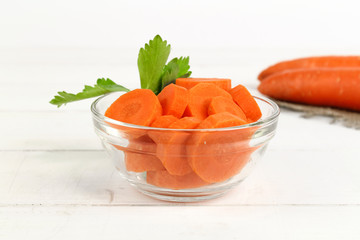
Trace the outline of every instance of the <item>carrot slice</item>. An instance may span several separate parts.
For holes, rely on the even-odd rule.
[[[179,120],[178,118],[172,115],[165,115],[158,117],[151,125],[151,127],[162,128],[166,128],[170,126],[173,123],[178,120]]]
[[[217,96],[212,99],[209,105],[208,112],[209,115],[211,115],[223,112],[227,112],[239,117],[245,121],[247,120],[247,117],[246,116],[239,106],[232,100],[231,99],[220,96]]]
[[[130,140],[128,146],[125,148],[121,148],[124,152],[125,156],[125,164],[127,171],[138,172],[152,171],[161,170],[165,169],[162,164],[160,160],[155,156],[156,148],[156,144],[146,135],[139,138]]]
[[[165,188],[176,189],[174,190],[184,189],[195,188],[207,185],[209,184],[200,178],[193,172],[191,172],[185,175],[181,176],[176,176],[172,175],[165,170],[161,171],[148,171],[147,173],[147,177],[146,179],[148,183],[159,187]]]
[[[139,125],[145,126],[149,126],[157,117],[162,115],[162,108],[160,103],[157,97],[151,90],[147,89],[137,89],[121,95],[116,101],[114,101],[105,113],[105,116],[122,122]]]
[[[232,114],[227,112],[222,112],[224,113],[220,113],[209,116],[208,118],[204,120],[199,124],[197,128],[200,129],[223,128],[238,126],[244,125],[248,123],[247,121]],[[240,145],[239,141],[243,142],[241,147],[246,147],[248,146],[248,142],[251,138],[253,134],[258,128],[258,127],[249,127],[246,129],[233,130],[224,132],[219,132],[219,134],[225,134],[231,139],[234,141],[238,142],[238,145]]]
[[[239,146],[224,134],[211,133],[205,136],[195,135],[197,136],[194,140],[199,144],[195,144],[188,150],[190,164],[197,175],[205,181],[213,183],[227,180],[240,172],[249,160],[253,149],[249,148],[243,148],[243,143]],[[190,149],[198,148],[196,151]],[[218,141],[222,141],[221,145]]]
[[[231,89],[231,79],[213,78],[179,78],[177,79],[176,80],[176,85],[177,85],[190,89],[196,85],[200,83],[212,83],[225,90],[228,91]]]
[[[258,88],[260,92],[271,97],[281,100],[296,102],[315,105],[336,107],[359,111],[360,111],[360,69],[298,69],[271,75],[262,81]]]
[[[220,128],[224,128],[228,127],[237,126],[243,125],[247,123],[244,119],[238,117],[228,112],[222,112],[215,114],[211,115],[204,120],[199,124],[197,128],[200,129]]]
[[[360,56],[322,56],[318,57],[309,57],[296,59],[287,61],[283,61],[269,67],[261,72],[258,77],[260,81],[264,79],[273,74],[281,72],[286,70],[303,69],[329,68],[342,68],[346,67],[347,68],[360,67]]]
[[[192,170],[187,161],[186,156],[186,152],[185,143],[191,133],[183,132],[178,132],[174,131],[170,133],[163,133],[163,137],[161,140],[158,138],[156,154],[168,172],[173,175],[184,175],[190,173]],[[193,117],[185,117],[180,119],[169,126],[169,128],[176,129],[191,129],[195,128],[202,122],[198,119]]]
[[[234,130],[214,132],[198,132],[193,134],[188,140],[186,150],[188,158],[188,163],[196,174],[205,181],[212,183],[225,181],[239,172],[245,165],[248,162],[251,152],[248,145],[250,132],[246,129],[240,129],[238,130]],[[226,112],[215,114],[210,116],[201,123],[197,128],[218,128],[236,126],[246,124],[244,120],[236,116]]]
[[[241,85],[238,85],[229,91],[234,101],[242,110],[245,114],[249,122],[254,122],[261,118],[262,114],[260,109],[258,105],[255,100],[250,93],[245,87]]]
[[[170,125],[169,124],[169,128],[176,129],[193,129],[197,127],[201,121],[198,119],[194,117],[184,117],[175,122]]]
[[[158,117],[151,125],[151,127],[160,128],[167,128],[173,123],[179,119],[172,115],[165,115]],[[148,135],[153,141],[157,142],[161,141],[162,138],[164,138],[164,131],[160,130],[148,130]]]
[[[165,115],[172,115],[178,118],[181,118],[186,108],[188,100],[187,97],[187,92],[188,92],[186,88],[173,84],[169,84],[158,94],[158,98],[162,106],[164,116]]]
[[[211,83],[200,83],[195,86],[189,90],[188,97],[189,100],[188,105],[185,111],[184,116],[190,116],[195,117],[201,120],[205,119],[208,115],[208,107],[213,97],[222,96],[226,98],[232,99],[231,95],[223,89]]]

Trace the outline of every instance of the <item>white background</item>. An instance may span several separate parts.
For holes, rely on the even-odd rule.
[[[88,1],[72,0],[52,1],[44,0],[20,1],[16,0],[8,1],[2,0],[0,10],[0,62],[6,64],[44,64],[101,65],[126,66],[120,73],[106,69],[87,75],[82,73],[87,69],[76,68],[78,73],[67,74],[63,82],[70,81],[72,85],[62,84],[64,89],[79,89],[85,83],[92,84],[97,77],[110,77],[116,81],[133,88],[138,87],[138,75],[136,67],[137,50],[158,33],[172,45],[172,53],[170,57],[179,56],[190,56],[193,76],[212,77],[229,77],[238,82],[254,81],[259,71],[271,64],[281,60],[313,55],[327,55],[336,54],[347,55],[360,53],[360,31],[358,31],[360,2],[355,0],[335,1],[315,0],[289,1],[283,0],[263,1],[199,1],[195,0],[171,1],[163,0],[143,1]],[[237,73],[202,70],[203,66],[236,66],[240,69]],[[55,76],[47,76],[47,82],[58,82]],[[0,81],[11,81],[2,77]],[[28,74],[39,74],[33,71]],[[27,81],[34,82],[30,77]],[[54,87],[53,91],[61,90]]]
[[[258,82],[255,77],[264,68],[278,61],[305,56],[338,54],[345,55],[360,55],[360,1],[279,1],[158,1],[69,1],[32,1],[0,0],[0,239],[146,239],[158,238],[186,239],[357,239],[360,235],[360,164],[359,131],[331,123],[329,118],[302,119],[299,113],[282,110],[276,135],[255,172],[237,188],[222,198],[197,204],[174,204],[153,200],[135,191],[117,174],[93,132],[89,106],[92,100],[74,103],[58,109],[48,103],[57,90],[80,91],[85,84],[93,85],[98,77],[108,77],[129,88],[137,88],[139,84],[136,62],[138,49],[158,33],[172,45],[171,57],[189,56],[194,77],[231,77],[234,85],[242,83],[255,93]]]
[[[15,0],[7,2],[3,0],[0,13],[1,38],[0,45],[4,47],[12,46],[17,47],[29,46],[34,47],[78,47],[123,48],[136,49],[148,39],[159,33],[178,48],[190,48],[205,47],[216,48],[266,48],[279,47],[298,48],[347,49],[358,48],[360,34],[357,30],[359,21],[359,2],[355,0],[334,1],[316,0],[290,1],[282,0],[264,1],[211,1],[184,0],[180,1],[153,0],[149,1],[85,1],[73,0],[51,1],[44,0],[22,1]]]

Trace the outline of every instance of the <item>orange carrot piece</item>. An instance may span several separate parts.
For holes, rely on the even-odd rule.
[[[288,70],[300,69],[304,68],[305,69],[328,68],[337,68],[350,67],[348,68],[356,67],[360,67],[360,56],[322,56],[318,57],[309,57],[296,59],[287,61],[283,61],[269,67],[261,72],[258,77],[260,81],[264,79],[273,74]]]
[[[186,156],[186,152],[185,143],[188,138],[190,134],[185,132],[174,131],[169,133],[163,133],[163,137],[159,142],[159,138],[158,138],[156,154],[168,172],[173,175],[184,175],[189,173],[192,171],[187,161]],[[169,128],[174,129],[194,129],[199,125],[201,121],[193,117],[185,117],[180,119],[169,126]]]
[[[157,117],[162,115],[162,108],[160,103],[157,97],[151,90],[147,89],[137,89],[121,95],[116,101],[114,101],[105,113],[105,116],[122,122],[144,126],[149,126]]]
[[[200,83],[195,86],[189,90],[188,96],[189,102],[188,100],[188,105],[185,111],[184,116],[190,116],[195,117],[201,120],[205,119],[208,115],[208,108],[212,98],[218,96],[222,96],[226,98],[232,99],[231,95],[228,92],[212,83]]]
[[[227,112],[224,112],[212,115],[211,115],[200,123],[197,128],[200,129],[223,128],[238,126],[244,125],[248,123],[247,121],[232,114]],[[242,141],[243,143],[243,147],[247,147],[248,146],[248,142],[251,138],[253,134],[258,128],[259,127],[252,127],[252,128],[233,130],[226,132],[219,132],[219,134],[225,134],[231,139],[235,142],[236,140],[237,142]]]
[[[197,128],[201,121],[198,119],[194,117],[184,117],[169,125],[169,128],[174,129],[192,129]]]
[[[139,138],[130,140],[128,146],[125,148],[119,149],[124,151],[125,157],[125,164],[127,171],[138,172],[152,171],[163,170],[165,169],[162,164],[160,160],[155,156],[156,150],[156,144],[146,135]]]
[[[231,79],[215,78],[179,78],[177,79],[176,80],[176,85],[177,85],[190,89],[196,85],[200,83],[212,83],[225,90],[228,91],[231,89]]]
[[[159,187],[173,189],[177,190],[182,189],[196,188],[199,187],[204,186],[209,184],[200,178],[193,172],[191,172],[185,175],[181,176],[176,176],[172,175],[165,170],[161,171],[149,171],[148,170],[146,179],[148,183]]]
[[[172,115],[165,115],[158,117],[151,125],[151,127],[160,128],[168,128],[171,124],[175,122],[179,119]],[[147,134],[152,140],[156,142],[159,142],[165,137],[163,136],[167,134],[164,131],[160,130],[148,130]]]
[[[173,84],[169,84],[158,94],[158,98],[162,106],[164,116],[165,115],[172,115],[178,118],[181,118],[187,106],[188,101],[187,94],[188,90],[186,88]]]
[[[249,140],[247,135],[250,134],[246,129],[240,129],[235,131],[234,130],[214,132],[199,132],[193,133],[187,142],[186,152],[188,157],[188,163],[196,174],[205,181],[212,183],[225,181],[239,172],[245,165],[248,161],[252,152],[249,148],[248,144]],[[201,123],[197,128],[219,128],[235,126],[246,124],[244,120],[236,116],[226,112],[215,114],[210,116]],[[241,135],[244,135],[242,140]],[[244,130],[246,134],[243,133]]]
[[[232,100],[231,99],[220,96],[217,96],[212,99],[209,105],[208,112],[209,115],[217,114],[218,113],[227,112],[239,117],[245,121],[247,121],[247,117],[246,116],[239,106]]]
[[[195,173],[202,179],[207,182],[214,183],[221,182],[225,181],[239,173],[243,169],[250,159],[251,155],[254,150],[250,148],[240,148],[244,146],[242,144],[239,148],[235,143],[231,144],[231,139],[226,138],[226,135],[215,134],[211,134],[203,138],[196,139],[205,142],[210,146],[205,146],[199,142],[197,148],[196,155],[190,155],[189,161],[191,161],[190,165],[191,165]],[[218,144],[219,140],[225,142],[222,144]],[[189,154],[195,154],[190,151]],[[208,148],[212,148],[211,152]]]
[[[178,120],[179,120],[178,118],[172,115],[165,115],[158,117],[151,125],[151,127],[162,128],[166,128],[170,126],[173,123]]]
[[[237,126],[247,124],[246,120],[230,113],[228,112],[223,112],[211,115],[204,120],[199,124],[197,128],[200,129],[222,128]]]
[[[235,87],[229,91],[234,101],[242,110],[245,114],[248,120],[248,122],[254,122],[261,118],[262,114],[260,109],[257,103],[248,90],[243,86],[239,84]]]
[[[336,107],[359,111],[360,111],[360,69],[300,69],[280,73],[272,75],[262,81],[258,88],[260,92],[276,99],[314,105]]]

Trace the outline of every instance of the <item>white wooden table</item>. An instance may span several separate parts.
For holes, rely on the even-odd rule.
[[[279,121],[277,134],[270,144],[265,156],[251,175],[238,187],[219,199],[193,204],[177,204],[158,201],[143,195],[132,188],[117,173],[103,150],[93,130],[89,107],[91,100],[72,104],[59,109],[47,103],[58,90],[78,91],[85,84],[93,84],[97,77],[108,77],[130,88],[138,87],[138,76],[136,66],[136,53],[129,53],[124,50],[96,49],[1,49],[0,68],[0,239],[155,239],[347,239],[360,239],[360,131],[329,123],[329,118],[302,119],[298,113],[283,110]],[[262,68],[275,61],[289,57],[286,50],[256,55],[240,50],[219,51],[217,60],[211,59],[206,51],[190,51],[194,76],[221,76],[233,78],[235,84],[242,83],[255,91],[257,84],[256,75]],[[310,54],[312,50],[300,52]]]

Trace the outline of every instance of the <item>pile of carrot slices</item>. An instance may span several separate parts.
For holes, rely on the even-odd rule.
[[[194,188],[224,181],[239,173],[249,160],[251,153],[255,150],[249,146],[249,142],[256,129],[255,127],[235,130],[207,131],[202,129],[227,128],[251,123],[260,119],[262,115],[259,106],[246,88],[241,85],[231,88],[231,79],[180,78],[176,80],[176,84],[171,84],[165,87],[157,96],[151,91],[147,89],[137,89],[121,95],[106,111],[105,116],[126,123],[153,127],[145,130],[121,127],[129,143],[127,147],[114,146],[125,152],[125,163],[127,171],[138,172],[147,172],[147,182],[158,187],[174,189],[181,189]],[[199,131],[186,131],[189,129],[199,129]]]
[[[323,57],[310,57],[280,62],[264,70],[259,74],[258,78],[261,82],[258,88],[260,92],[275,99],[312,105],[333,107],[356,111],[360,111],[360,56],[325,56]]]

